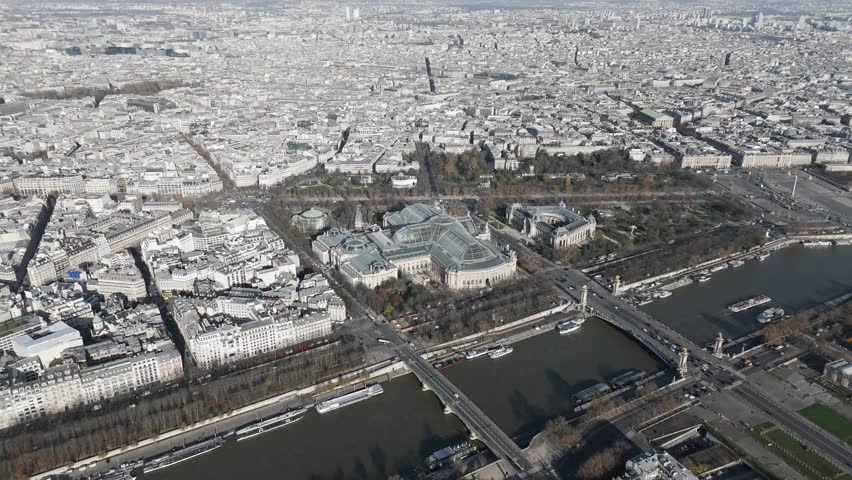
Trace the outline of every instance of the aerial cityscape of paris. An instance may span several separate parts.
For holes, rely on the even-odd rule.
[[[505,0],[243,1],[0,0],[0,480],[852,480],[852,0]]]

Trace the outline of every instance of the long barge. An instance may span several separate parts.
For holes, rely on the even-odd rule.
[[[753,307],[767,303],[771,301],[771,298],[765,295],[758,295],[758,296],[751,298],[747,300],[736,303],[728,307],[729,310],[733,312],[739,312],[747,310]]]
[[[430,471],[438,470],[470,456],[476,453],[478,449],[476,444],[471,442],[464,442],[459,444],[443,448],[431,454],[425,461],[426,465]]]
[[[248,424],[237,430],[235,434],[237,441],[242,441],[285,426],[300,420],[307,411],[304,407],[282,413],[269,418]]]
[[[318,413],[323,414],[364,400],[383,393],[383,388],[380,384],[376,384],[326,401],[320,402],[316,404],[316,409]]]
[[[150,473],[191,459],[210,452],[222,446],[225,442],[225,438],[217,436],[194,443],[172,451],[146,460],[143,469],[143,473]]]

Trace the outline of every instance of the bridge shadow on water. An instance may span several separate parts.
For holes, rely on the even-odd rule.
[[[567,405],[572,402],[575,387],[564,379],[557,371],[551,368],[547,368],[544,373],[547,381],[550,386],[550,390],[548,394],[547,399],[550,411],[555,412],[560,412],[565,410]]]
[[[315,474],[308,476],[309,480],[348,480],[352,479],[359,480],[386,479],[390,475],[387,471],[387,458],[383,449],[377,445],[369,447],[369,462],[365,463],[364,459],[360,458],[355,459],[351,467],[346,471],[342,468],[338,467],[335,472],[329,475],[323,475]]]
[[[428,425],[424,425],[419,444],[416,449],[402,452],[397,451],[389,455],[385,449],[377,444],[370,446],[367,453],[368,459],[356,458],[349,469],[337,468],[334,473],[327,475],[315,474],[310,476],[308,480],[365,480],[386,479],[397,473],[405,478],[415,478],[418,473],[424,470],[421,460],[425,460],[428,455],[441,448],[462,442],[468,436],[464,430],[449,437],[442,436],[437,433]],[[404,431],[407,427],[403,424],[398,427]]]
[[[538,424],[543,422],[546,417],[547,413],[544,409],[534,406],[529,400],[527,396],[523,394],[520,390],[514,389],[509,396],[509,401],[510,407],[517,424],[525,426]],[[509,432],[505,432],[510,436],[518,434],[520,432]]]

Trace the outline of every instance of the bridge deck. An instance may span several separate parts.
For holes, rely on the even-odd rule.
[[[396,349],[400,357],[424,385],[434,392],[438,397],[451,411],[457,415],[473,434],[489,447],[494,454],[503,459],[519,474],[533,472],[533,466],[518,445],[507,435],[468,398],[428,362],[407,345],[397,345]]]

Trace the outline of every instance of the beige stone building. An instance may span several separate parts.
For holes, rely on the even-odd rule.
[[[372,288],[403,273],[409,275],[422,274],[437,280],[454,289],[470,289],[486,287],[513,278],[516,272],[517,260],[514,252],[502,252],[490,240],[489,227],[478,227],[470,217],[455,217],[447,215],[439,208],[422,204],[413,204],[400,211],[386,214],[384,218],[385,229],[354,235],[334,229],[315,239],[312,249],[323,262],[337,267],[347,280],[354,284],[362,284]]]

